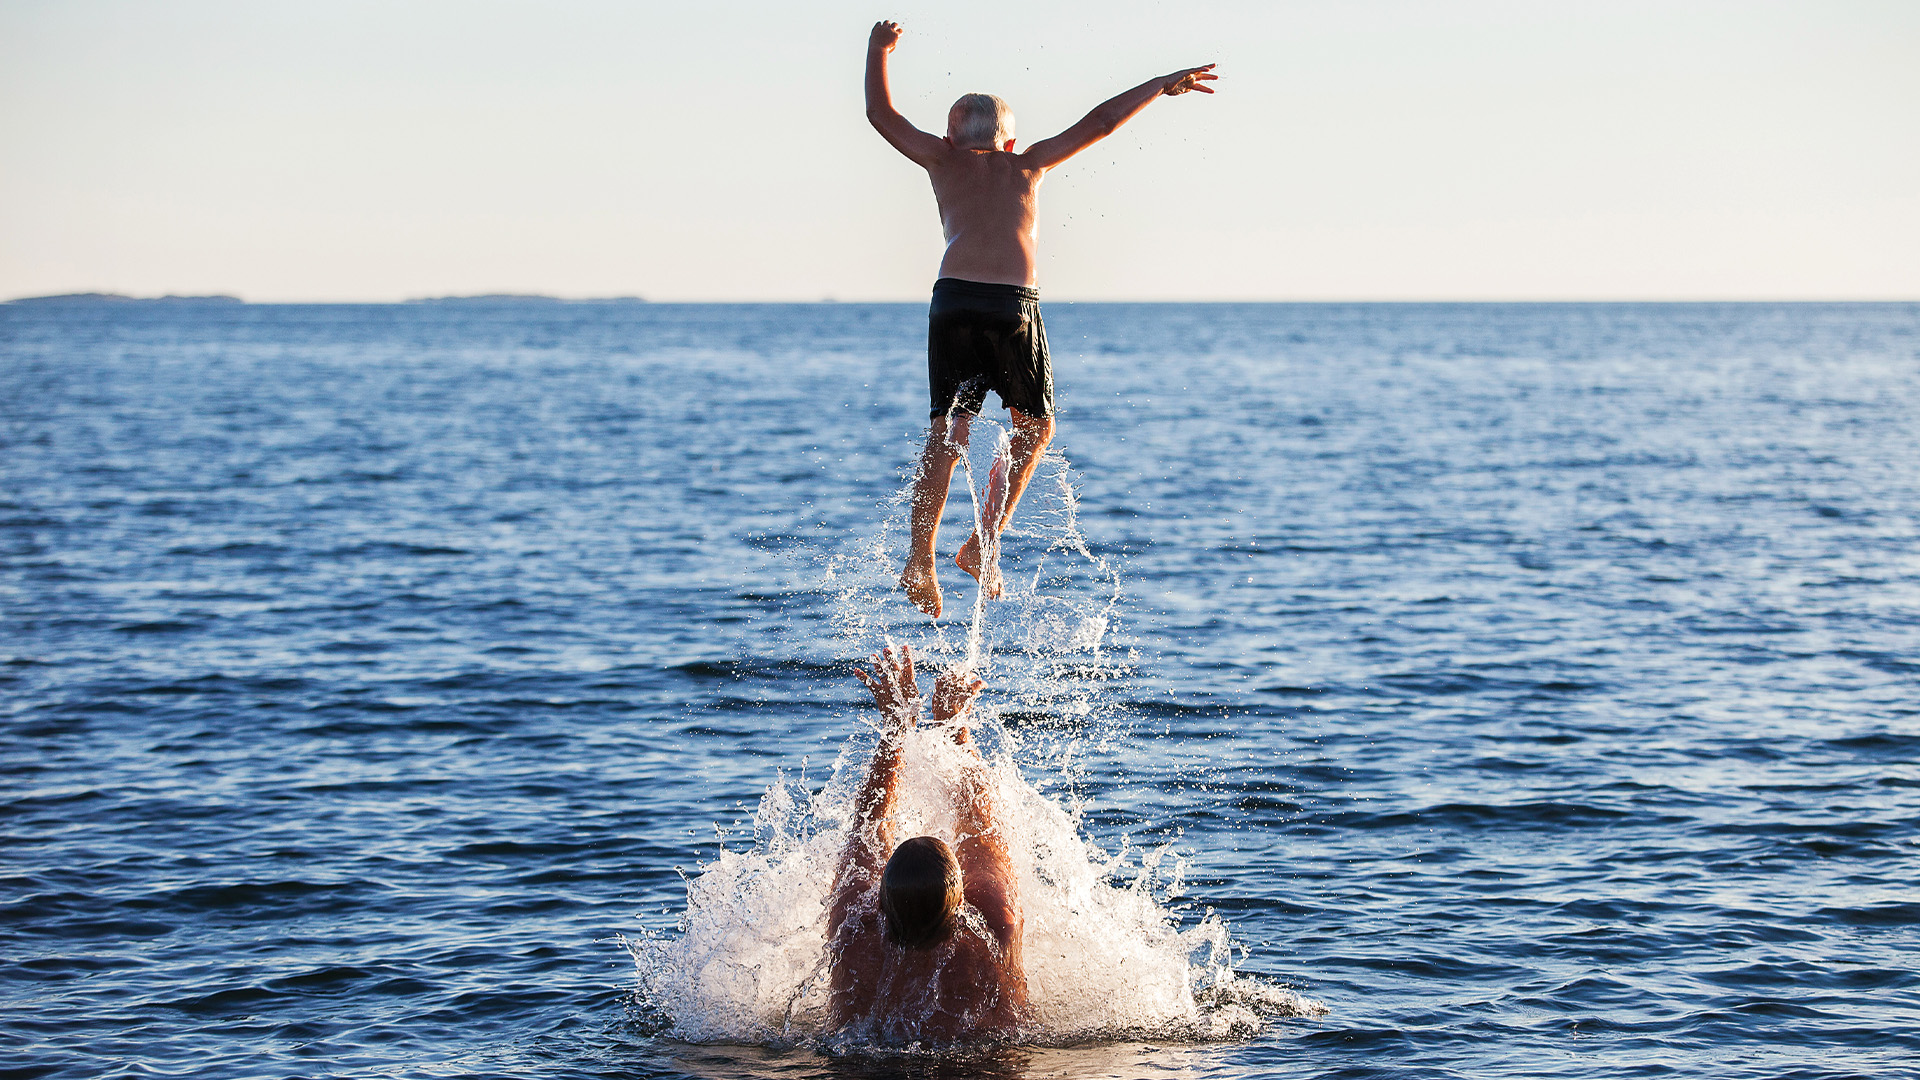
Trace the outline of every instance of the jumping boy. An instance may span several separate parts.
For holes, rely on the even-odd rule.
[[[1062,133],[1015,154],[1013,116],[1006,102],[989,94],[967,94],[951,106],[945,138],[918,130],[892,106],[886,59],[903,33],[900,24],[882,20],[871,29],[865,83],[867,119],[893,147],[929,172],[947,244],[930,305],[928,349],[932,423],[920,461],[911,507],[911,548],[900,582],[914,605],[937,617],[943,605],[935,566],[935,541],[953,471],[989,388],[997,393],[1011,415],[1010,460],[997,462],[990,478],[983,520],[997,543],[1054,432],[1051,370],[1037,292],[1036,194],[1045,172],[1110,134],[1160,95],[1175,96],[1194,90],[1211,94],[1212,64],[1153,78],[1103,103]],[[987,596],[1000,595],[1000,581],[989,559],[983,568],[982,538],[977,529],[956,554],[955,563],[977,579]]]

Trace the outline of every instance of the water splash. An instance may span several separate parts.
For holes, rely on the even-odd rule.
[[[1006,715],[1024,725],[1070,726],[1079,737],[1099,736],[1123,723],[1107,702],[1106,688],[1132,673],[1138,657],[1119,616],[1123,593],[1119,568],[1091,549],[1078,524],[1078,491],[1067,459],[1055,449],[1043,455],[1010,527],[1003,535],[984,538],[983,564],[993,566],[1003,579],[1003,596],[987,602],[975,582],[945,558],[941,580],[950,611],[969,593],[968,621],[926,620],[902,601],[897,580],[909,529],[912,484],[904,483],[890,501],[878,530],[823,558],[818,573],[820,594],[827,599],[833,633],[827,647],[842,657],[866,656],[888,643],[903,643],[938,664],[971,666],[991,686]],[[1004,459],[1009,440],[1002,426],[978,417],[959,470],[969,501],[968,525],[976,528],[988,518],[993,469]],[[942,541],[949,552],[958,545],[951,527]]]
[[[1122,731],[1126,719],[1110,691],[1133,670],[1138,650],[1115,637],[1123,591],[1117,567],[1092,551],[1079,527],[1073,471],[1058,452],[1044,456],[1004,542],[982,526],[998,516],[995,469],[1005,469],[1009,439],[1001,426],[977,418],[961,466],[973,524],[981,533],[983,572],[1003,575],[1003,597],[988,603],[977,588],[965,628],[912,615],[895,584],[910,513],[911,483],[898,492],[877,534],[824,561],[821,592],[832,601],[836,653],[860,657],[899,640],[937,666],[966,666],[988,680],[989,696],[976,710],[975,731],[993,775],[999,812],[1021,880],[1028,986],[1036,1024],[1021,1041],[1058,1046],[1093,1039],[1207,1040],[1251,1035],[1271,1016],[1315,1015],[1325,1008],[1282,987],[1237,973],[1228,926],[1212,911],[1184,926],[1172,906],[1181,895],[1184,864],[1168,846],[1108,853],[1083,836],[1080,801],[1051,798],[1036,784],[1073,789],[1080,749]],[[830,780],[816,792],[784,775],[767,790],[754,817],[752,846],[720,854],[688,881],[688,905],[675,933],[631,941],[645,1005],[682,1040],[791,1046],[817,1043],[827,1032],[826,902],[850,826],[852,800],[877,735],[851,717],[857,733],[842,746]],[[954,835],[951,801],[962,753],[935,729],[923,728],[906,740],[895,835]],[[975,584],[948,564],[947,589]]]
[[[1010,467],[1011,445],[1007,431],[999,424],[977,417],[972,423],[974,430],[968,450],[960,459],[972,509],[973,536],[979,543],[979,571],[968,629],[963,670],[980,671],[990,583],[1001,580],[1000,556],[1002,544],[999,520],[1005,504],[1007,478]],[[984,498],[978,483],[973,459],[974,450],[981,445],[978,428],[984,424],[991,430],[991,464]]]
[[[1020,1041],[1046,1045],[1118,1039],[1210,1040],[1251,1035],[1272,1015],[1317,1015],[1324,1007],[1289,990],[1237,973],[1227,925],[1213,912],[1182,928],[1166,905],[1181,893],[1182,864],[1167,848],[1107,853],[1082,838],[1077,817],[1024,781],[1005,750],[988,755],[996,798],[1020,879],[1028,985],[1035,1023]],[[740,1042],[787,1046],[815,1043],[827,1036],[826,901],[851,820],[852,795],[861,778],[875,736],[865,731],[843,749],[830,782],[813,794],[783,775],[764,795],[754,820],[755,843],[746,851],[725,851],[688,881],[688,907],[675,933],[631,941],[645,1003],[665,1017],[671,1035],[693,1042]],[[964,753],[932,727],[906,739],[896,835],[953,835],[950,799]]]

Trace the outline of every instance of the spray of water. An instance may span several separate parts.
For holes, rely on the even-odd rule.
[[[1001,543],[999,520],[1005,502],[1010,453],[1010,440],[1004,428],[986,421],[976,421],[991,426],[992,461],[984,499],[977,481],[971,453],[962,454],[960,461],[963,468],[973,514],[974,537],[979,544],[980,570],[968,631],[964,664],[966,670],[979,670],[990,586],[1001,581],[1000,557]],[[980,442],[976,435],[974,446]]]
[[[1114,631],[1123,588],[1117,567],[1091,550],[1079,527],[1077,490],[1066,458],[1055,451],[1043,456],[1011,527],[1004,534],[981,526],[998,517],[1001,504],[995,473],[1004,476],[1009,440],[1001,425],[976,417],[958,471],[968,494],[969,524],[982,538],[982,575],[998,574],[1005,590],[1000,600],[988,602],[972,580],[945,560],[941,579],[952,611],[954,597],[972,594],[965,623],[919,618],[902,601],[896,580],[909,526],[911,484],[902,485],[879,530],[824,560],[821,590],[831,603],[836,653],[848,657],[866,656],[887,642],[910,644],[918,655],[976,670],[990,685],[1003,714],[1022,724],[1071,725],[1077,737],[1099,737],[1124,718],[1111,715],[1104,690],[1133,671],[1136,650]],[[947,534],[942,543],[949,550],[957,546]]]
[[[1103,850],[1083,836],[1080,801],[1073,799],[1075,746],[1109,737],[1125,723],[1109,690],[1132,669],[1136,652],[1112,641],[1121,590],[1116,568],[1091,551],[1078,529],[1072,471],[1057,453],[1043,460],[1005,550],[986,524],[998,517],[995,469],[1006,468],[1006,432],[977,420],[962,472],[982,544],[982,575],[1001,573],[1005,595],[991,605],[977,593],[963,631],[949,623],[897,622],[885,614],[903,607],[894,582],[908,510],[904,491],[879,535],[826,562],[823,578],[846,655],[861,656],[899,637],[932,660],[979,671],[991,693],[976,715],[975,734],[987,755],[1015,865],[1020,868],[1028,986],[1035,1021],[1023,1042],[1062,1045],[1098,1039],[1212,1040],[1250,1035],[1271,1016],[1316,1014],[1325,1008],[1286,989],[1237,973],[1228,925],[1211,912],[1183,923],[1171,906],[1182,894],[1183,862],[1168,848]],[[688,880],[688,904],[676,932],[632,941],[643,1004],[682,1040],[784,1046],[819,1044],[827,1037],[826,902],[852,818],[852,801],[877,735],[857,720],[856,730],[818,791],[783,775],[762,796],[749,849],[723,852]],[[906,739],[895,836],[954,835],[951,800],[963,753],[939,730],[923,729]],[[1068,796],[1052,798],[1028,776]]]

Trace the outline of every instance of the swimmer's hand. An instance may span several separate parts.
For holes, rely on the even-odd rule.
[[[872,673],[860,668],[855,668],[855,674],[870,690],[885,720],[883,730],[895,732],[911,729],[917,722],[920,710],[914,665],[910,647],[888,647],[870,658],[873,668]]]
[[[903,32],[903,28],[899,23],[888,20],[883,20],[876,23],[871,31],[869,45],[870,50],[877,49],[884,52],[892,52]]]
[[[985,684],[970,669],[948,670],[937,679],[931,702],[931,719],[934,724],[942,724],[965,717]]]
[[[1177,96],[1195,90],[1209,94],[1216,93],[1213,89],[1203,84],[1208,81],[1216,81],[1218,77],[1210,73],[1217,64],[1209,64],[1204,66],[1173,73],[1165,77],[1160,92],[1167,96]]]

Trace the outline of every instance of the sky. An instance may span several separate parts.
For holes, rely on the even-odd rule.
[[[1920,299],[1920,4],[1907,0],[1183,2],[630,2],[458,0],[0,0],[0,298],[83,291],[236,295],[254,301],[370,301],[500,292],[671,300],[921,300],[935,275],[942,241],[927,180],[866,125],[860,93],[867,32],[878,17],[907,26],[893,63],[895,101],[914,123],[940,133],[947,104],[964,91],[995,92],[1012,103],[1022,144],[1056,133],[1107,97],[1176,68],[1218,62],[1218,95],[1159,99],[1123,130],[1051,172],[1040,194],[1040,279],[1049,300]]]

